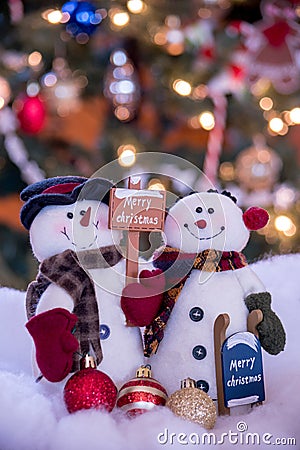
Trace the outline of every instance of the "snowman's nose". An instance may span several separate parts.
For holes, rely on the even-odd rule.
[[[80,225],[84,227],[88,227],[89,225],[91,213],[91,207],[89,207],[83,216],[80,221]]]
[[[196,220],[195,224],[198,228],[203,229],[207,226],[207,222],[203,219],[201,219],[197,221]]]

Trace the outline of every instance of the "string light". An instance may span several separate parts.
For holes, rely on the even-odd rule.
[[[234,165],[230,162],[223,162],[222,164],[221,162],[220,168],[219,170],[221,179],[225,181],[233,181],[235,177],[235,172]]]
[[[120,28],[125,26],[129,23],[130,19],[129,14],[125,11],[115,8],[114,8],[110,10],[109,14],[112,24]]]
[[[61,19],[62,19],[63,15],[61,11],[57,9],[48,9],[42,13],[42,18],[52,24],[56,24],[60,23]]]
[[[29,53],[28,60],[28,64],[33,67],[34,67],[38,66],[41,62],[42,60],[42,56],[40,52],[36,51],[35,51],[30,54]]]
[[[5,106],[6,106],[10,99],[11,93],[10,87],[8,81],[7,83],[6,79],[0,76],[0,110]]]
[[[192,88],[189,82],[185,81],[181,79],[176,79],[173,83],[173,85],[172,85],[175,92],[182,96],[187,96],[191,94]]]
[[[282,131],[284,127],[284,123],[281,118],[277,117],[273,117],[269,122],[269,126],[270,130],[277,134]]]
[[[268,111],[272,109],[273,105],[273,100],[269,97],[264,97],[260,100],[259,104],[262,110]]]
[[[162,182],[157,178],[153,178],[148,184],[148,189],[151,190],[166,190],[166,188]]]
[[[289,237],[293,236],[296,232],[296,227],[293,222],[288,216],[284,215],[280,215],[275,218],[275,220],[274,225],[277,230],[284,233],[287,237]]]
[[[40,91],[40,85],[36,82],[31,82],[27,85],[26,92],[29,97],[33,97],[37,96]]]
[[[213,129],[215,125],[215,121],[214,116],[211,112],[207,111],[205,111],[199,115],[199,122],[203,129],[209,131]]]
[[[289,116],[291,120],[294,124],[300,124],[300,109],[299,107],[295,107],[289,112]]]
[[[144,12],[146,9],[147,8],[145,3],[141,0],[128,0],[127,3],[127,7],[130,12],[134,14],[138,14]]]
[[[154,43],[161,46],[164,46],[165,49],[170,55],[177,56],[183,53],[185,46],[185,37],[183,32],[181,28],[181,22],[179,17],[175,15],[168,15],[165,20],[165,25],[154,30],[153,31],[154,36],[153,37]]]
[[[136,159],[136,149],[134,145],[130,144],[124,144],[126,145],[122,145],[117,149],[118,159],[119,164],[124,167],[129,167],[133,165],[135,163]]]

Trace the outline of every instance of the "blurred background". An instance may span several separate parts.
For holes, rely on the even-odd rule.
[[[224,188],[236,195],[241,207],[262,206],[268,209],[271,218],[267,227],[252,236],[246,252],[250,262],[269,254],[299,252],[300,203],[299,192],[300,140],[300,9],[297,1],[215,0],[94,0],[88,1],[10,0],[0,2],[0,284],[25,289],[28,282],[35,278],[37,265],[31,253],[28,237],[19,220],[20,201],[18,192],[29,184],[47,177],[71,174],[89,177],[100,167],[117,158],[121,166],[133,171],[136,154],[152,151],[168,153],[183,157],[201,169],[217,187]],[[181,195],[188,193],[168,179],[149,176],[145,187],[167,189]],[[190,173],[174,166],[174,177],[191,182]]]

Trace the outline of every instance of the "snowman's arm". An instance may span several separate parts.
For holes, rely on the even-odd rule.
[[[36,313],[39,314],[46,311],[57,308],[62,308],[72,312],[74,307],[74,303],[70,295],[62,288],[54,284],[50,284],[49,286],[43,294],[39,302]]]
[[[260,309],[263,314],[263,321],[257,325],[257,329],[262,347],[269,353],[275,355],[284,349],[286,340],[286,335],[282,324],[279,318],[271,308],[271,294],[266,291],[265,287],[261,281],[249,266],[235,272],[241,286],[243,290],[245,303],[249,311],[250,312],[256,309]]]
[[[71,312],[73,308],[73,303],[72,299],[66,291],[56,285],[51,284],[42,295],[35,315],[27,322],[26,327],[34,342],[35,346],[35,359],[41,373],[49,381],[54,382],[58,382],[64,379],[70,371],[73,363],[73,354],[78,348],[78,341],[73,334],[74,328],[77,322],[77,317]]]
[[[244,295],[245,299],[249,294],[254,293],[265,292],[266,290],[265,286],[259,278],[249,266],[248,266],[238,270],[234,271],[235,274],[243,291]]]

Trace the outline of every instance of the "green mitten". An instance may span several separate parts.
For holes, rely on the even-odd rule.
[[[261,345],[268,353],[275,355],[284,350],[286,339],[286,335],[282,324],[279,318],[271,308],[271,295],[267,292],[262,292],[260,293],[254,293],[247,296],[245,302],[249,312],[256,309],[260,309],[263,314],[263,320],[257,327],[258,332]]]

